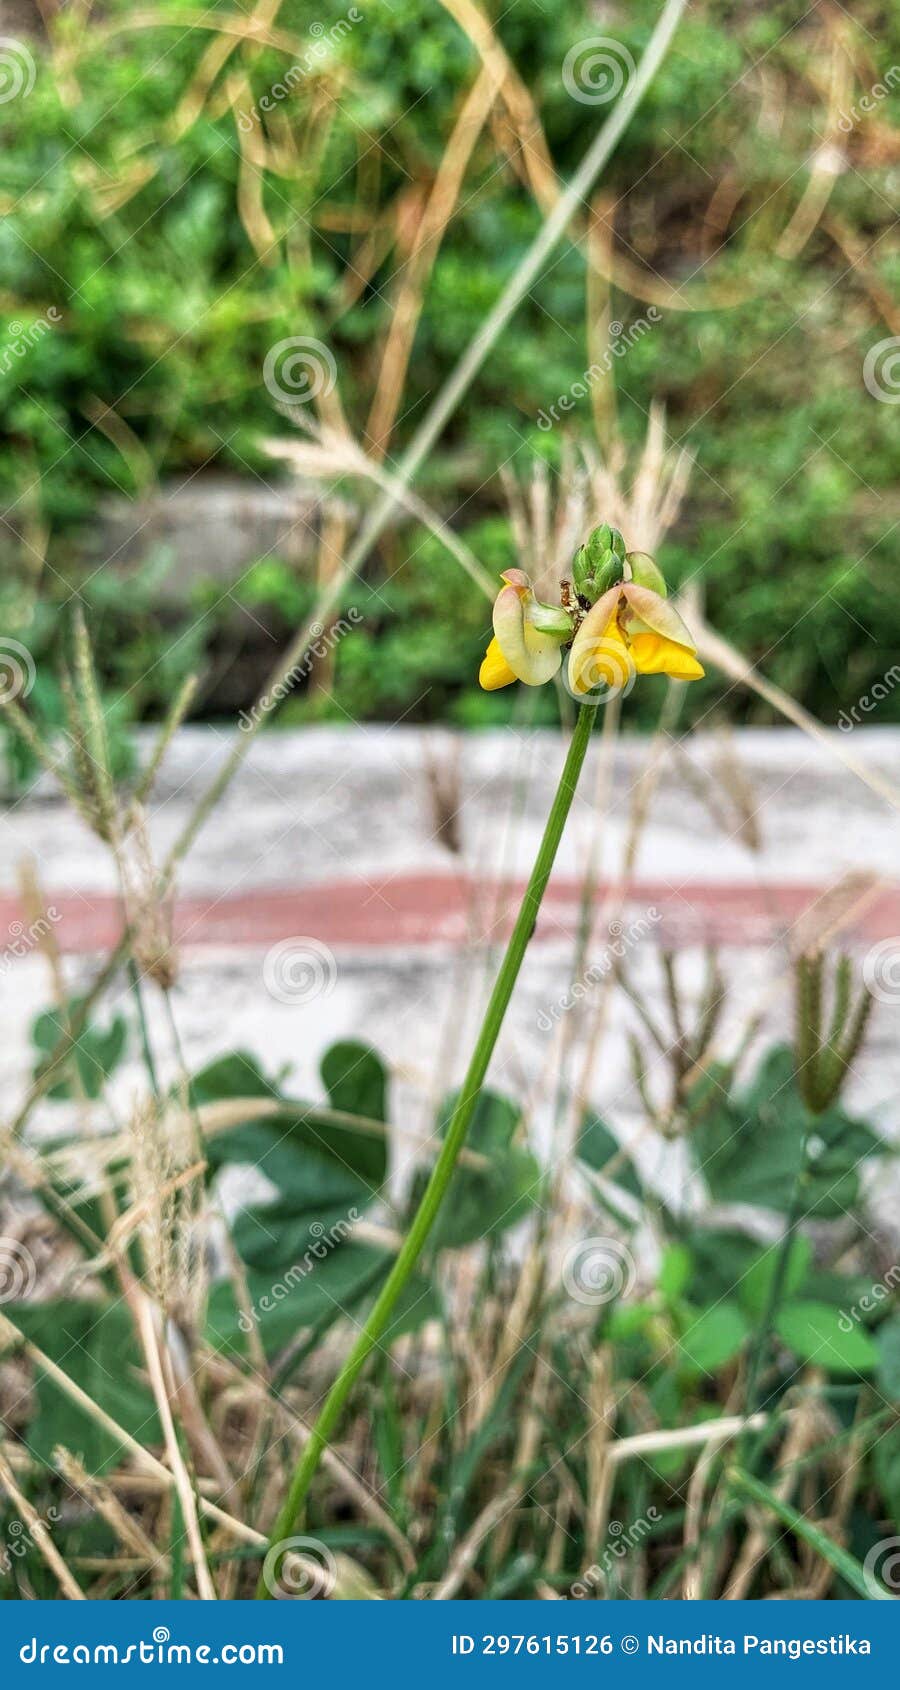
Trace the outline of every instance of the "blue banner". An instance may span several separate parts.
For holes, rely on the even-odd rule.
[[[900,1644],[900,1609],[888,1602],[464,1602],[169,1602],[133,1604],[104,1602],[20,1602],[6,1604],[0,1640],[3,1685],[23,1686],[58,1675],[141,1683],[166,1673],[173,1684],[208,1680],[211,1670],[230,1674],[235,1683],[246,1685],[310,1682],[333,1686],[422,1678],[429,1690],[523,1683],[585,1684],[605,1680],[621,1690],[639,1686],[722,1681],[732,1684],[884,1684],[892,1675]]]

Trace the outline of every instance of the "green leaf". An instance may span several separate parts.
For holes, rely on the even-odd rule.
[[[541,1179],[540,1168],[529,1151],[511,1142],[522,1115],[517,1105],[500,1094],[485,1089],[477,1099],[466,1147],[487,1160],[483,1169],[458,1164],[431,1235],[431,1244],[437,1248],[456,1247],[500,1233],[515,1224],[536,1203]],[[451,1120],[458,1093],[447,1096],[438,1114],[437,1133],[443,1137]],[[428,1176],[422,1169],[412,1182],[408,1212],[414,1212]]]
[[[214,1060],[193,1077],[190,1084],[191,1101],[196,1105],[246,1097],[280,1098],[282,1093],[278,1084],[267,1077],[254,1057],[244,1051],[234,1051]]]
[[[878,1386],[885,1397],[892,1401],[900,1401],[900,1314],[895,1314],[878,1327],[873,1336],[878,1355],[876,1378]]]
[[[744,1275],[736,1287],[741,1304],[750,1315],[757,1319],[763,1315],[768,1303],[777,1270],[781,1245],[779,1241],[764,1250]],[[807,1278],[812,1258],[812,1245],[804,1235],[797,1233],[791,1242],[782,1285],[782,1298],[788,1299],[803,1286]]]
[[[51,1302],[8,1305],[4,1311],[10,1320],[125,1430],[147,1445],[161,1442],[161,1434],[152,1393],[141,1372],[142,1358],[127,1307],[120,1302],[105,1305],[83,1301],[56,1300]],[[38,1370],[36,1376],[37,1411],[26,1429],[28,1447],[37,1458],[50,1464],[54,1447],[61,1443],[82,1457],[90,1472],[97,1474],[121,1461],[125,1453],[120,1441],[78,1407],[56,1383]]]
[[[688,1299],[699,1306],[708,1305],[733,1294],[758,1255],[759,1247],[757,1242],[741,1232],[698,1226],[688,1232],[686,1240],[695,1264],[688,1290]]]
[[[432,1243],[438,1248],[457,1247],[481,1239],[497,1235],[513,1226],[534,1206],[540,1189],[541,1169],[531,1153],[519,1147],[512,1148],[494,1157],[486,1168],[457,1167],[431,1234]],[[414,1206],[422,1189],[424,1177],[415,1183]]]
[[[747,1338],[749,1329],[745,1317],[736,1303],[723,1302],[700,1313],[692,1320],[680,1337],[679,1346],[681,1357],[692,1371],[714,1373],[737,1355]]]
[[[878,1488],[896,1528],[900,1531],[900,1427],[893,1426],[876,1438],[873,1448],[873,1468]]]
[[[609,1309],[603,1334],[612,1342],[622,1341],[647,1330],[657,1316],[657,1312],[651,1304],[631,1303],[627,1304],[615,1303]]]
[[[383,1284],[395,1258],[392,1252],[350,1242],[307,1265],[301,1257],[296,1271],[279,1280],[252,1270],[247,1275],[250,1309],[239,1315],[230,1281],[217,1283],[210,1296],[207,1317],[207,1338],[215,1348],[244,1356],[247,1352],[247,1314],[253,1322],[267,1357],[275,1356],[304,1331],[314,1326],[320,1336],[341,1317],[359,1323]],[[398,1304],[382,1344],[436,1316],[438,1307],[432,1286],[424,1276],[414,1274]]]
[[[338,1041],[325,1052],[319,1069],[332,1109],[383,1123],[387,1121],[388,1076],[384,1063],[373,1049],[358,1041]],[[381,1135],[337,1129],[325,1120],[311,1116],[308,1123],[310,1130],[337,1156],[346,1160],[355,1171],[379,1188],[387,1177],[388,1157],[387,1133]]]
[[[521,1109],[509,1099],[488,1089],[483,1089],[477,1100],[466,1140],[468,1147],[485,1155],[492,1155],[509,1147],[521,1117]],[[439,1112],[438,1131],[442,1138],[446,1134],[459,1094],[455,1092],[447,1096]]]
[[[393,1257],[387,1252],[349,1242],[318,1260],[310,1255],[298,1255],[281,1278],[251,1268],[246,1276],[251,1308],[246,1312],[255,1326],[267,1355],[275,1355],[306,1328],[321,1321],[325,1327],[345,1314],[351,1315],[372,1283],[380,1283],[389,1270]],[[247,1320],[238,1315],[231,1283],[225,1280],[214,1287],[210,1297],[207,1318],[207,1336],[216,1347],[246,1353]]]
[[[787,1047],[778,1047],[764,1059],[749,1089],[701,1112],[688,1141],[713,1198],[719,1202],[744,1202],[787,1213],[802,1158],[803,1142],[808,1132],[815,1153],[805,1206],[808,1213],[825,1217],[841,1216],[856,1201],[859,1191],[858,1164],[867,1157],[885,1153],[885,1143],[863,1123],[851,1118],[838,1107],[812,1120],[795,1085],[793,1054]]]
[[[690,1251],[684,1244],[676,1243],[667,1247],[663,1255],[657,1280],[658,1289],[668,1303],[675,1301],[684,1294],[692,1276],[694,1265]]]
[[[245,1122],[207,1139],[207,1161],[210,1175],[227,1163],[254,1163],[284,1192],[293,1192],[302,1185],[305,1175],[299,1157],[307,1153],[333,1162],[342,1175],[352,1176],[366,1188],[359,1201],[369,1204],[382,1189],[387,1173],[387,1132],[361,1131],[350,1122],[335,1120],[321,1107],[286,1096],[277,1083],[267,1078],[252,1057],[237,1051],[217,1060],[192,1080],[193,1100],[199,1104],[242,1098],[264,1098],[282,1105],[277,1117],[268,1111],[264,1119],[254,1120],[250,1109]],[[348,1041],[332,1046],[321,1062],[323,1079],[329,1090],[329,1104],[334,1110],[359,1115],[365,1113],[373,1122],[384,1121],[386,1074],[378,1056],[366,1046]],[[321,1176],[312,1175],[312,1184],[321,1185]],[[347,1182],[335,1176],[340,1192]]]
[[[777,1316],[775,1327],[779,1336],[798,1357],[837,1373],[868,1373],[877,1366],[879,1357],[877,1348],[870,1335],[856,1324],[845,1331],[842,1321],[848,1320],[837,1309],[825,1304],[798,1301],[785,1306]]]
[[[320,1073],[333,1108],[385,1122],[388,1078],[385,1065],[374,1049],[358,1041],[346,1040],[333,1043],[321,1058]]]
[[[71,1072],[73,1063],[77,1069],[80,1090],[91,1100],[99,1097],[107,1080],[119,1064],[125,1052],[128,1036],[127,1024],[122,1016],[116,1016],[105,1029],[89,1022],[82,1030],[72,1055],[63,1066],[60,1077],[49,1089],[47,1095],[54,1100],[68,1099],[75,1095]],[[42,1060],[50,1055],[68,1031],[73,1017],[79,1012],[83,1000],[73,997],[63,1011],[57,1008],[44,1012],[36,1018],[32,1028],[32,1040]],[[41,1065],[40,1059],[34,1070],[35,1076]]]
[[[620,1145],[606,1124],[600,1117],[588,1112],[583,1116],[575,1153],[592,1170],[603,1175],[637,1198],[641,1198],[643,1189],[640,1177],[631,1158],[622,1154]],[[606,1175],[606,1166],[616,1157],[615,1170]]]

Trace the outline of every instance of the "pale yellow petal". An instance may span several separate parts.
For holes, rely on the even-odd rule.
[[[525,602],[515,586],[507,585],[501,591],[495,601],[493,612],[494,632],[501,652],[516,678],[528,685],[535,686],[544,684],[556,674],[562,659],[560,640],[529,628],[527,642],[525,628]]]
[[[682,619],[671,603],[649,588],[635,583],[625,583],[621,589],[628,608],[622,617],[630,638],[647,631],[693,651],[695,647],[689,631]]]
[[[603,632],[590,638],[576,640],[570,653],[568,671],[569,687],[574,694],[583,695],[601,687],[605,693],[622,692],[633,678],[634,670],[629,651],[614,615],[608,622]]]

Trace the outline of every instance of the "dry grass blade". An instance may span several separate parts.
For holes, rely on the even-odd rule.
[[[85,1594],[54,1544],[48,1527],[19,1487],[5,1454],[0,1453],[0,1483],[13,1504],[18,1510],[31,1535],[32,1540],[56,1579],[65,1596],[74,1600],[85,1600]]]
[[[900,789],[876,770],[870,768],[850,751],[838,734],[828,729],[779,687],[769,681],[733,646],[713,630],[700,615],[694,599],[686,607],[700,656],[718,667],[735,682],[748,687],[817,743],[821,745],[861,781],[895,809],[900,808]]]
[[[365,432],[375,454],[380,457],[386,452],[401,401],[416,330],[424,301],[424,293],[440,247],[442,236],[454,212],[470,159],[496,96],[492,74],[486,69],[481,72],[469,92],[446,147],[430,193],[422,211],[409,255],[403,266],[400,285],[393,303],[389,330],[382,356],[379,380]]]
[[[187,1534],[199,1596],[204,1600],[217,1600],[217,1594],[208,1565],[198,1518],[198,1504],[200,1500],[196,1494],[181,1451],[166,1387],[162,1359],[155,1324],[153,1305],[146,1297],[139,1295],[139,1328],[154,1397],[162,1425],[167,1452]]]
[[[54,1463],[70,1487],[81,1494],[92,1509],[106,1521],[125,1549],[151,1570],[164,1576],[169,1572],[170,1558],[166,1551],[158,1547],[143,1529],[133,1513],[124,1507],[109,1486],[89,1473],[80,1460],[69,1450],[60,1446],[54,1450]]]

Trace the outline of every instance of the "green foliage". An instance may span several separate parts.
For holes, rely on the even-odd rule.
[[[608,1165],[613,1163],[613,1170],[608,1177],[632,1196],[639,1199],[644,1194],[640,1177],[630,1157],[623,1154],[617,1140],[603,1120],[594,1114],[587,1113],[582,1122],[576,1148],[577,1157],[589,1168],[602,1176]]]
[[[414,1545],[415,1568],[383,1573],[402,1596],[438,1579],[502,1474],[512,1467],[527,1490],[510,1517],[510,1550],[495,1562],[489,1542],[477,1552],[477,1577],[485,1595],[530,1596],[551,1584],[563,1595],[590,1563],[605,1569],[600,1595],[633,1594],[633,1557],[640,1555],[644,1593],[665,1596],[674,1546],[683,1544],[683,1497],[697,1448],[674,1445],[621,1465],[615,1476],[615,1519],[649,1522],[626,1561],[581,1540],[578,1512],[562,1571],[542,1527],[552,1517],[553,1477],[564,1469],[571,1496],[588,1496],[587,1453],[595,1426],[596,1346],[602,1348],[620,1438],[659,1427],[671,1433],[709,1422],[740,1399],[754,1340],[771,1298],[780,1246],[728,1228],[679,1222],[640,1181],[629,1160],[615,1177],[657,1222],[662,1248],[655,1288],[600,1307],[597,1325],[558,1319],[558,1297],[536,1310],[493,1391],[459,1375],[460,1354],[441,1294],[444,1253],[483,1240],[477,1284],[477,1332],[494,1352],[516,1284],[517,1259],[498,1248],[510,1226],[533,1210],[543,1188],[541,1171],[523,1140],[521,1110],[510,1098],[489,1090],[481,1096],[468,1147],[422,1265],[391,1320],[377,1374],[358,1385],[388,1511]],[[298,1100],[249,1053],[227,1052],[192,1077],[191,1101],[201,1112],[210,1179],[258,1167],[270,1183],[269,1196],[247,1195],[229,1225],[248,1295],[237,1298],[232,1275],[217,1279],[208,1301],[202,1339],[240,1369],[248,1364],[251,1332],[263,1347],[277,1394],[296,1386],[337,1320],[362,1321],[394,1260],[390,1231],[403,1228],[406,1216],[392,1213],[387,1191],[386,1128],[391,1116],[390,1077],[378,1053],[363,1042],[341,1039],[322,1055],[322,1101]],[[801,1458],[824,1496],[833,1453],[846,1445],[859,1469],[857,1499],[839,1575],[853,1579],[888,1518],[900,1523],[900,1457],[896,1432],[884,1423],[900,1393],[900,1318],[870,1294],[871,1330],[853,1314],[872,1282],[814,1262],[810,1239],[794,1235],[784,1269],[768,1387],[770,1454],[750,1461],[748,1482],[766,1496],[784,1429],[777,1406],[780,1392],[807,1364],[822,1371],[836,1434]],[[67,1298],[7,1305],[3,1313],[126,1430],[151,1447],[162,1437],[128,1310],[112,1286],[109,1301]],[[53,1450],[63,1443],[100,1475],[123,1458],[118,1441],[37,1369],[24,1441],[54,1495]],[[768,1155],[766,1100],[780,1111],[792,1088],[782,1050],[764,1060],[750,1085],[721,1106],[753,1118],[753,1155],[762,1163]],[[382,1565],[392,1548],[381,1530],[334,1515],[333,1479],[327,1475],[315,1502],[322,1541]],[[833,1177],[843,1182],[849,1152],[872,1157],[884,1148],[867,1127],[836,1112],[815,1121]],[[398,1338],[421,1330],[427,1320],[444,1333],[426,1389],[391,1350]],[[618,1151],[616,1139],[599,1116],[587,1114],[577,1151],[586,1175],[600,1174]],[[108,1556],[114,1548],[103,1528],[79,1517],[54,1533],[69,1554]],[[747,1146],[728,1176],[740,1202],[777,1210],[770,1183],[746,1171]],[[520,1432],[527,1413],[540,1440],[532,1471],[520,1472]],[[347,1223],[354,1210],[385,1235],[356,1237]],[[110,1186],[122,1210],[133,1200],[115,1165]],[[437,1112],[436,1135],[444,1131],[455,1101],[450,1096]],[[41,1594],[54,1595],[29,1562],[23,1570]],[[547,1356],[547,1399],[535,1370],[538,1352]],[[78,1212],[99,1228],[103,1217],[81,1201]],[[730,1442],[719,1458],[726,1472],[737,1452]]]
[[[458,1165],[431,1235],[431,1243],[435,1248],[458,1247],[482,1237],[494,1237],[511,1227],[533,1207],[540,1191],[541,1173],[535,1158],[528,1150],[512,1141],[520,1120],[520,1111],[507,1099],[487,1089],[478,1098],[467,1142],[470,1151],[484,1158],[484,1166]],[[438,1130],[442,1136],[451,1118],[456,1100],[455,1094],[446,1099],[439,1113]],[[425,1175],[413,1182],[409,1207],[410,1215],[419,1202]]]
[[[886,1146],[865,1124],[846,1115],[838,1104],[823,1114],[811,1118],[796,1086],[794,1057],[788,1047],[777,1047],[767,1054],[747,1090],[726,1099],[706,1100],[689,1137],[690,1150],[714,1200],[721,1202],[747,1202],[786,1213],[795,1179],[801,1166],[803,1144],[808,1130],[812,1133],[810,1158],[812,1165],[805,1202],[808,1213],[824,1217],[838,1216],[853,1206],[859,1191],[859,1166],[867,1159],[884,1153]]]
[[[843,1327],[836,1308],[815,1302],[798,1301],[786,1304],[777,1315],[776,1326],[779,1335],[802,1361],[809,1362],[835,1373],[846,1373],[855,1376],[872,1371],[878,1363],[878,1351],[870,1336],[859,1326]]]
[[[778,1263],[778,1249],[773,1246],[762,1253],[743,1274],[738,1287],[741,1302],[747,1312],[757,1320],[763,1317],[772,1294]],[[782,1296],[789,1297],[806,1283],[812,1258],[812,1246],[808,1238],[802,1234],[797,1234],[790,1243],[781,1280]]]
[[[90,1022],[80,1033],[67,1062],[60,1065],[59,1077],[47,1091],[50,1099],[64,1099],[80,1094],[90,1099],[100,1098],[107,1081],[124,1056],[128,1040],[128,1029],[124,1017],[116,1014],[106,1027]],[[81,1010],[83,1000],[74,997],[61,1009],[55,1008],[41,1013],[32,1025],[32,1041],[39,1055],[33,1073],[39,1073],[45,1061],[69,1034],[73,1019]]]
[[[287,99],[261,117],[270,162],[261,183],[247,166],[241,195],[241,105],[232,110],[223,94],[226,77],[248,78],[244,101],[259,100],[283,76],[292,50],[259,44],[235,48],[207,102],[188,116],[182,105],[216,36],[184,25],[177,0],[161,0],[150,27],[138,27],[127,0],[112,0],[84,37],[61,8],[52,26],[67,52],[75,50],[68,78],[55,78],[48,53],[40,58],[34,92],[1,108],[0,493],[23,536],[1,623],[43,657],[54,612],[83,577],[97,609],[95,626],[106,687],[135,715],[158,712],[169,676],[205,654],[220,697],[236,686],[240,704],[254,688],[247,627],[238,636],[212,595],[198,621],[191,612],[173,638],[156,600],[148,613],[140,576],[122,593],[118,570],[100,571],[92,532],[99,499],[145,491],[158,475],[195,476],[211,465],[272,479],[261,442],[281,424],[261,377],[266,352],[277,340],[312,334],[329,344],[340,369],[340,397],[352,429],[363,440],[402,258],[391,237],[403,194],[427,194],[476,69],[476,55],[458,25],[440,6],[423,29],[415,0],[402,0],[348,31],[323,62],[312,60]],[[672,439],[689,441],[698,459],[689,506],[661,561],[673,584],[700,573],[713,621],[775,679],[832,722],[891,671],[900,625],[893,584],[897,535],[883,522],[893,476],[893,409],[868,393],[861,375],[865,353],[886,334],[873,300],[896,284],[896,263],[886,233],[890,207],[890,152],[871,142],[875,118],[846,140],[847,164],[833,180],[827,217],[793,256],[778,245],[808,182],[826,120],[822,90],[832,49],[822,18],[798,20],[786,3],[738,14],[722,0],[687,14],[674,48],[604,173],[603,193],[616,203],[616,244],[641,279],[634,293],[674,285],[671,303],[615,364],[624,437],[640,443],[651,398],[666,402]],[[575,242],[560,248],[472,385],[424,484],[493,572],[514,560],[494,470],[500,462],[524,472],[533,453],[556,461],[561,429],[543,430],[537,418],[585,374],[584,257]],[[335,709],[358,717],[452,716],[477,723],[505,719],[510,697],[481,698],[473,691],[486,606],[436,542],[408,524],[383,545],[363,594],[372,612],[337,652]],[[435,256],[391,452],[406,441],[540,225],[518,154],[501,152],[488,125],[473,151],[456,215]],[[585,38],[582,0],[499,10],[495,26],[514,65],[534,93],[556,168],[564,178],[595,136],[598,113],[569,96],[560,77],[567,49]],[[277,20],[300,58],[345,11],[339,0],[285,0]],[[613,32],[638,58],[657,12],[655,0],[637,0]],[[762,121],[751,66],[761,59],[780,94],[782,122]],[[358,274],[363,229],[389,233],[363,288],[344,285]],[[627,326],[647,316],[647,300],[613,289],[612,315]],[[859,19],[891,60],[896,30],[870,5]],[[663,683],[643,685],[628,703],[631,720],[650,719]],[[900,720],[900,687],[886,687],[869,720]],[[691,688],[687,708],[705,715],[720,685],[714,677]],[[707,213],[732,186],[730,222],[717,238]],[[591,396],[577,399],[566,426],[590,433]],[[839,232],[866,254],[854,269],[839,244]],[[256,220],[245,209],[248,177],[260,189]],[[33,708],[53,712],[45,680]],[[278,588],[282,613],[291,622],[291,595]],[[762,708],[732,695],[736,714]]]
[[[129,1311],[123,1302],[106,1304],[60,1299],[48,1302],[7,1305],[5,1312],[16,1327],[128,1432],[146,1444],[160,1441],[161,1435],[152,1396],[140,1370],[142,1364]],[[37,1409],[28,1425],[27,1442],[34,1457],[50,1466],[57,1444],[79,1453],[90,1472],[99,1473],[124,1459],[122,1443],[88,1413],[78,1408],[49,1375],[38,1372],[35,1381]]]
[[[744,1316],[735,1302],[722,1301],[692,1316],[679,1340],[679,1348],[682,1365],[691,1371],[710,1374],[715,1373],[733,1360],[742,1349],[750,1330]]]
[[[878,1357],[877,1366],[877,1384],[884,1396],[894,1402],[900,1401],[900,1315],[894,1313],[880,1325],[874,1338]]]
[[[329,1103],[321,1107],[291,1098],[245,1053],[232,1053],[207,1066],[192,1081],[193,1102],[206,1105],[246,1099],[247,1119],[208,1136],[207,1159],[210,1178],[228,1167],[251,1165],[274,1185],[272,1197],[245,1205],[232,1222],[231,1237],[245,1267],[251,1305],[264,1349],[273,1356],[305,1330],[320,1336],[341,1315],[360,1319],[388,1273],[393,1259],[391,1245],[356,1241],[352,1226],[374,1203],[387,1204],[388,1075],[379,1055],[368,1046],[346,1039],[333,1044],[322,1057],[321,1072]],[[499,1094],[484,1093],[477,1109],[469,1145],[484,1165],[460,1167],[430,1243],[433,1252],[496,1236],[514,1224],[535,1202],[541,1174],[531,1152],[511,1141],[519,1122],[519,1110]],[[217,1346],[243,1351],[248,1327],[229,1283],[216,1286],[210,1301],[208,1335]],[[395,1336],[435,1316],[435,1295],[426,1273],[417,1274],[388,1330]],[[415,1178],[409,1204],[414,1204],[427,1173]],[[452,1100],[441,1111],[441,1129],[448,1118]],[[266,1108],[254,1113],[257,1098]]]

